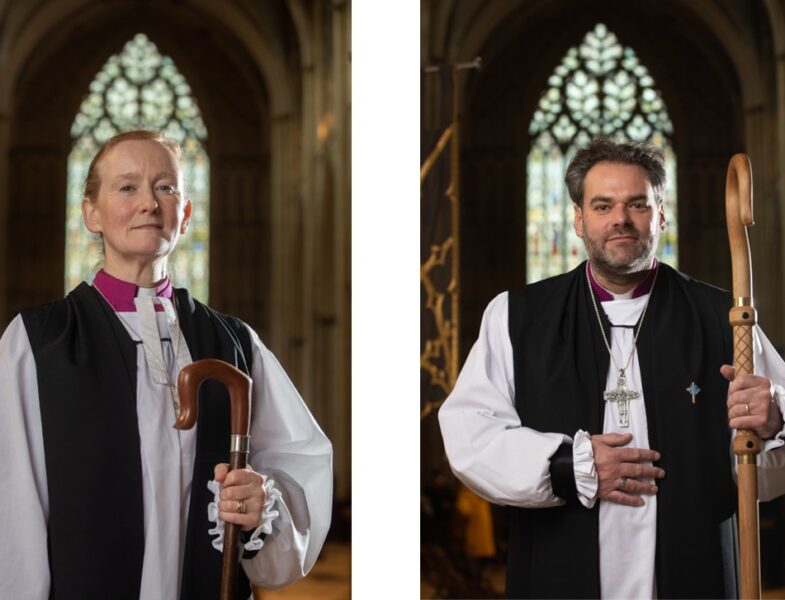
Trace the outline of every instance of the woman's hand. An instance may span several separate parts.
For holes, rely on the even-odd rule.
[[[264,479],[260,474],[248,468],[229,471],[229,464],[221,463],[215,466],[214,472],[216,481],[221,485],[220,500],[218,505],[219,515],[224,521],[240,525],[244,531],[249,531],[258,527],[261,523],[261,515],[265,499],[265,492],[263,488]]]

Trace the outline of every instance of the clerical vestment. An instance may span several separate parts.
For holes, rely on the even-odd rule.
[[[726,588],[729,579],[723,557],[723,536],[736,505],[730,458],[726,408],[727,382],[719,373],[719,365],[732,362],[732,340],[726,314],[731,300],[727,294],[662,265],[636,346],[650,447],[660,451],[667,478],[657,482],[655,578],[658,597],[724,597],[735,592]],[[610,325],[603,310],[594,311],[584,263],[570,273],[510,292],[509,325],[515,376],[515,406],[522,422],[535,430],[573,435],[577,430],[602,433],[606,407],[603,397],[611,364],[599,327],[601,322],[611,340]],[[508,597],[597,597],[616,593],[600,588],[599,505],[587,510],[573,495],[564,506],[543,510],[512,508],[507,587]],[[693,381],[701,385],[700,401],[693,403],[685,390]]]
[[[197,429],[173,434],[174,414],[170,395],[156,392],[148,377],[142,344],[132,338],[132,326],[119,319],[94,290],[83,284],[65,300],[17,316],[0,341],[0,385],[4,417],[0,422],[0,452],[7,458],[0,466],[0,478],[16,482],[5,496],[15,508],[13,519],[0,519],[0,597],[154,598],[211,598],[217,595],[221,556],[209,534],[208,503],[213,499],[206,486],[216,462],[225,462],[228,452],[228,407],[221,384],[207,382],[201,393]],[[331,503],[331,446],[276,360],[246,324],[216,312],[193,300],[184,289],[174,292],[180,326],[193,358],[220,358],[250,373],[254,381],[250,465],[281,489],[274,507],[277,515],[262,548],[253,559],[243,560],[243,571],[257,586],[280,587],[302,576],[313,565],[329,526]],[[159,400],[154,413],[145,392]],[[159,312],[158,329],[164,329]]]

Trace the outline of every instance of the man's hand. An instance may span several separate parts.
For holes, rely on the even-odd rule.
[[[660,454],[654,450],[641,448],[623,447],[632,440],[632,434],[622,434],[611,433],[591,436],[595,465],[598,476],[598,487],[597,498],[630,506],[642,506],[644,502],[642,494],[657,494],[657,486],[645,480],[660,479],[666,475],[664,470],[649,464],[660,459]]]
[[[220,500],[218,507],[220,516],[224,521],[241,525],[244,532],[257,528],[261,523],[261,515],[265,499],[265,492],[263,488],[263,477],[249,468],[229,471],[229,465],[225,463],[219,463],[214,470],[215,480],[221,485]]]
[[[765,377],[748,374],[743,374],[736,377],[734,368],[729,365],[722,365],[720,372],[730,383],[727,402],[728,409],[729,427],[736,429],[753,430],[762,439],[770,439],[783,428],[783,420],[781,412],[776,403],[772,402],[773,397],[771,381]]]

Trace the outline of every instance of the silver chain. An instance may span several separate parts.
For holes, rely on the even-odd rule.
[[[606,336],[593,290],[591,286],[591,282],[587,273],[587,284],[599,325],[603,340],[608,351],[612,362],[616,369],[622,373],[626,372],[630,364],[636,349],[637,342],[653,291],[659,270],[658,267],[655,271],[651,287],[649,291],[649,297],[646,302],[634,337],[632,349],[625,364],[624,368],[620,368],[616,362],[610,345]]]

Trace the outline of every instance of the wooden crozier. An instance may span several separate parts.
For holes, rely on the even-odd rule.
[[[246,468],[249,447],[250,401],[252,381],[247,375],[228,363],[215,359],[205,359],[191,363],[181,370],[178,380],[178,389],[181,403],[179,415],[174,427],[180,429],[190,429],[197,422],[198,390],[202,382],[209,379],[214,379],[224,384],[228,389],[231,405],[231,441],[229,461],[229,470]],[[240,551],[240,526],[230,523],[225,523],[220,600],[234,600]]]
[[[731,251],[734,305],[729,312],[729,322],[733,329],[734,362],[735,376],[754,373],[753,337],[752,329],[756,322],[756,313],[753,300],[751,263],[747,227],[753,225],[752,202],[752,182],[750,161],[745,154],[735,154],[729,163],[726,181],[726,217]],[[738,460],[738,516],[739,526],[741,599],[760,599],[759,528],[756,458],[761,449],[761,440],[754,431],[738,430],[733,441],[733,450]]]

